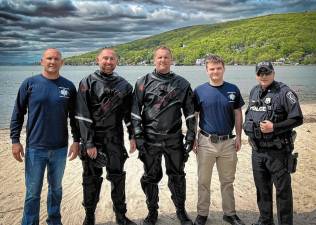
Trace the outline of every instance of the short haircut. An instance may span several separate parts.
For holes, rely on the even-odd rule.
[[[166,46],[158,46],[154,51],[154,58],[156,56],[156,52],[161,49],[161,50],[165,50],[168,51],[171,56],[172,59],[172,53],[170,48]]]
[[[101,49],[100,50],[97,54],[97,58],[104,50],[108,50],[113,51],[113,52],[118,60],[118,55],[115,49],[111,48],[103,48]]]
[[[206,56],[205,61],[206,69],[209,63],[218,64],[222,64],[223,66],[224,67],[225,67],[225,63],[223,59],[219,56],[214,54],[209,54],[211,55]]]
[[[55,51],[59,54],[60,58],[61,59],[62,59],[62,55],[61,51],[56,48],[49,48],[45,49],[45,50],[42,55],[42,59],[43,58],[45,53],[50,50],[54,50]]]

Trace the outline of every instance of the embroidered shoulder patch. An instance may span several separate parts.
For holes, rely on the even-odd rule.
[[[294,104],[298,101],[297,100],[294,94],[292,94],[294,93],[290,91],[288,92],[287,92],[286,96],[290,101],[293,105]]]

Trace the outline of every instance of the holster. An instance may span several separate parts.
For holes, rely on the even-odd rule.
[[[254,131],[254,122],[252,121],[245,121],[244,125],[243,123],[243,128],[246,135],[251,138],[255,138]]]
[[[258,148],[254,140],[255,139],[253,139],[249,137],[248,138],[248,142],[250,146],[251,146],[253,150],[258,151]]]
[[[297,153],[293,153],[289,154],[289,155],[287,159],[287,169],[288,173],[295,173],[296,171],[297,164],[298,158],[298,153],[296,152]]]

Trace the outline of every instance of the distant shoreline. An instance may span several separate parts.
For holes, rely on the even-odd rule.
[[[310,103],[302,102],[301,105],[302,110],[305,111],[304,118],[304,123],[316,123],[316,113],[309,110],[308,109],[316,108],[316,99],[315,102]],[[0,128],[0,131],[6,131],[10,129],[9,127],[2,127],[4,128]],[[244,106],[243,109],[244,112],[246,106]],[[26,126],[22,127],[25,128],[25,127]]]
[[[316,66],[316,64],[297,64],[299,65],[291,64],[278,64],[274,66],[280,67],[295,66],[295,67],[302,66]],[[0,67],[9,66],[40,66],[40,64],[35,64],[35,63],[33,64],[0,64]],[[70,66],[74,67],[81,66],[89,66],[93,67],[98,66],[95,64],[64,64],[64,66]],[[236,64],[238,65],[230,64],[225,64],[225,66],[255,66],[255,64]],[[131,65],[126,64],[117,66],[135,66],[139,67],[148,66],[155,66],[152,64],[140,65],[134,64],[136,65]],[[190,64],[182,64],[180,65],[172,65],[175,66],[179,67],[183,66],[187,67],[188,66],[205,66],[204,64],[200,65]]]

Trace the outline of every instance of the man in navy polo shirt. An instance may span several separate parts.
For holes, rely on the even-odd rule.
[[[237,153],[240,149],[241,145],[242,119],[242,114],[241,107],[245,104],[240,94],[238,87],[233,84],[224,81],[223,78],[225,67],[223,59],[216,55],[211,55],[206,58],[206,71],[209,77],[209,82],[201,85],[196,88],[194,92],[195,97],[196,113],[199,117],[199,124],[200,130],[194,151],[197,155],[198,169],[198,200],[197,209],[198,215],[195,221],[194,225],[205,225],[208,216],[210,204],[210,187],[213,167],[216,162],[217,168],[221,185],[223,216],[223,220],[234,225],[245,225],[236,214],[235,208],[234,189],[233,184],[235,176],[237,161]],[[231,134],[235,126],[235,135]]]

